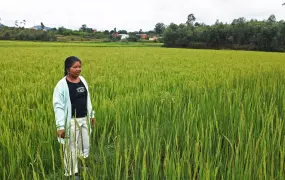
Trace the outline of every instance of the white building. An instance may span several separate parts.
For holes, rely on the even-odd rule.
[[[123,39],[126,39],[130,37],[128,34],[119,34],[117,35],[121,37],[121,41]]]

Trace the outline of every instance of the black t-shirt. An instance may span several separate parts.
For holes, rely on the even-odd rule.
[[[78,83],[74,83],[70,82],[66,79],[69,89],[70,98],[72,107],[72,117],[75,117],[75,113],[76,114],[76,118],[86,117],[87,115],[87,90],[82,81],[81,81]]]

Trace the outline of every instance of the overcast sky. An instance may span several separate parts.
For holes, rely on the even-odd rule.
[[[2,24],[13,26],[16,19],[22,21],[24,18],[27,22],[25,27],[31,27],[35,24],[38,25],[42,22],[49,27],[57,27],[62,26],[73,29],[78,29],[83,24],[87,24],[88,27],[95,28],[99,30],[110,30],[116,27],[118,31],[124,29],[130,31],[142,29],[143,31],[152,30],[157,22],[162,22],[167,25],[173,22],[177,24],[186,22],[188,14],[193,13],[199,22],[203,22],[207,24],[213,24],[218,19],[222,22],[230,22],[234,19],[240,17],[245,17],[247,20],[252,18],[261,20],[266,19],[272,14],[276,15],[277,20],[285,19],[285,6],[282,6],[285,0],[194,0],[144,0],[140,1],[128,0],[122,0],[118,1],[110,0],[47,0],[0,0],[0,16]]]

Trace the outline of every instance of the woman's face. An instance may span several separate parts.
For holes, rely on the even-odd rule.
[[[77,61],[69,68],[69,75],[73,76],[74,77],[78,77],[80,75],[81,71],[81,63]]]

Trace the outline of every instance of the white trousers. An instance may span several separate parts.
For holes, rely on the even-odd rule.
[[[90,133],[88,125],[89,125],[88,119],[89,118],[86,117],[82,118],[70,119],[70,128],[69,137],[66,137],[64,147],[64,158],[65,176],[69,176],[79,172],[78,171],[78,158],[87,158],[89,155],[89,149],[90,143],[89,139]]]

